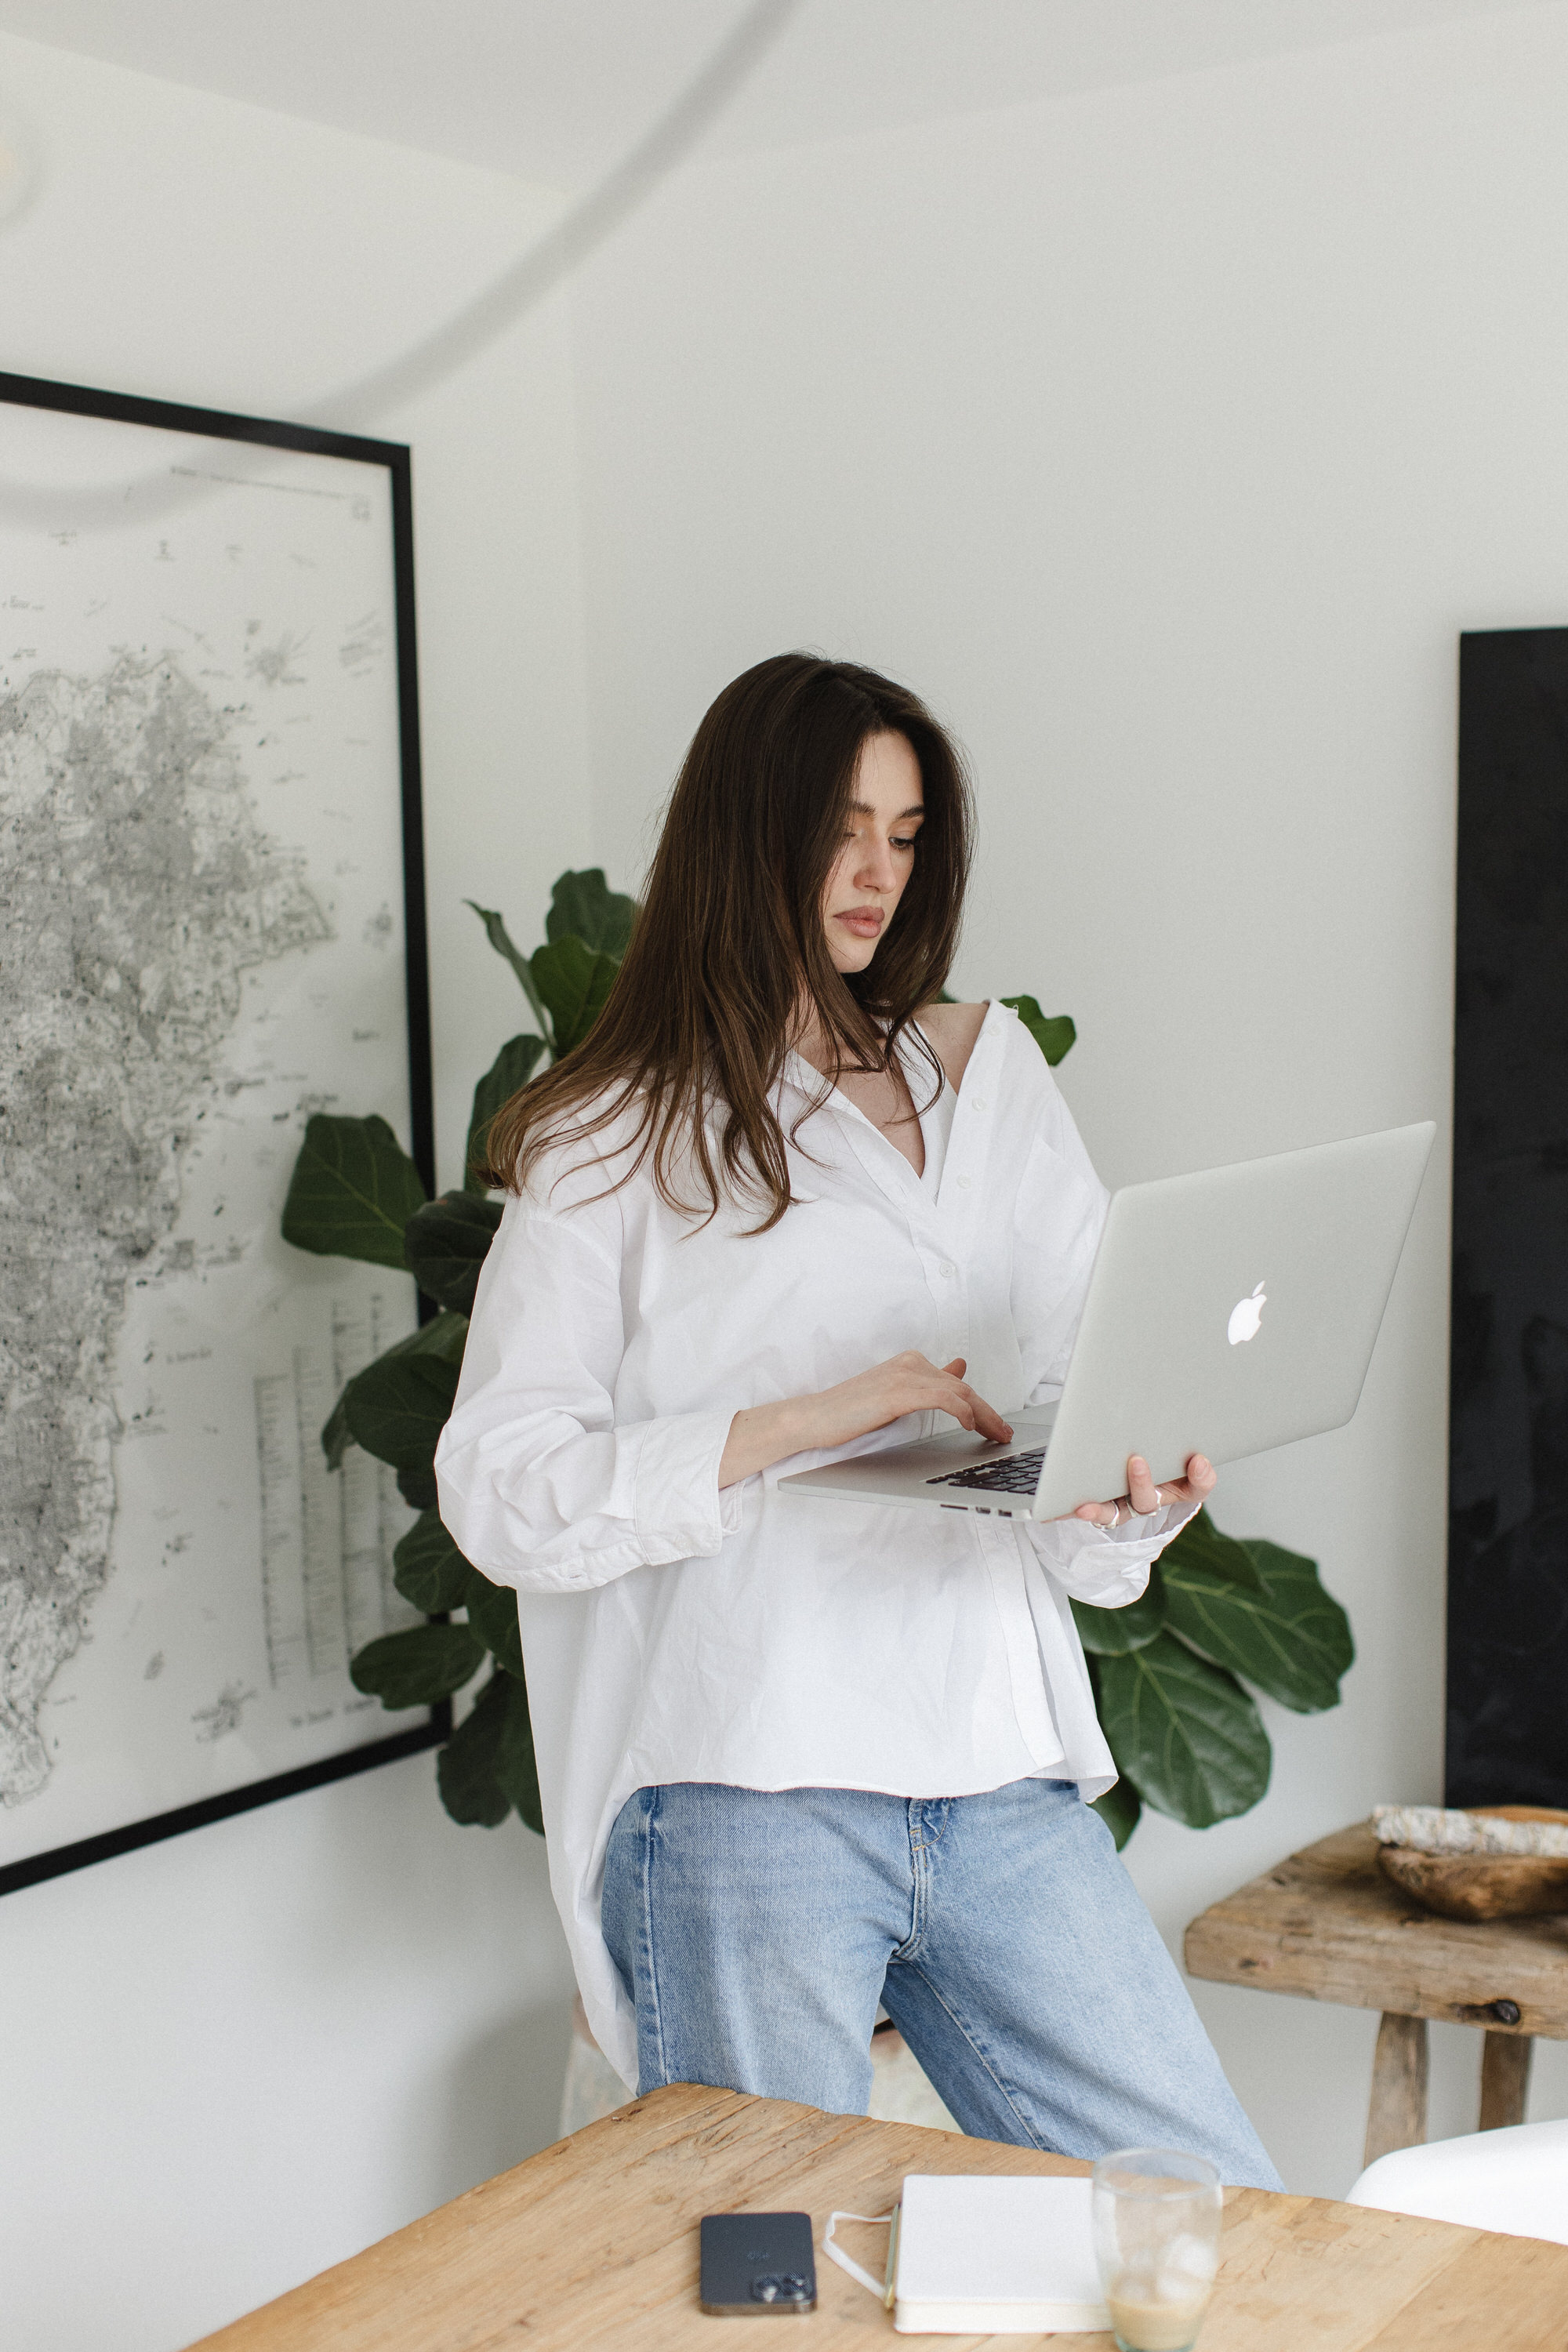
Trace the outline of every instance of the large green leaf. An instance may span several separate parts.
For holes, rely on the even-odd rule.
[[[1046,1016],[1037,1000],[1032,995],[1025,994],[1000,1000],[1016,1013],[1041,1051],[1048,1065],[1055,1066],[1064,1058],[1076,1041],[1076,1027],[1071,1016]]]
[[[482,1688],[475,1703],[437,1758],[437,1784],[442,1801],[450,1817],[463,1825],[499,1826],[511,1811],[511,1801],[497,1777],[496,1765],[510,1711],[509,1677],[499,1674]]]
[[[353,1442],[396,1470],[400,1493],[417,1509],[434,1507],[437,1499],[433,1464],[435,1447],[453,1406],[468,1326],[464,1316],[446,1312],[376,1360],[348,1384],[339,1407]],[[324,1443],[339,1419],[335,1412],[323,1433]]]
[[[524,1673],[521,1645],[517,1592],[513,1587],[497,1585],[477,1570],[471,1570],[463,1595],[469,1623],[479,1633],[501,1667],[520,1680]]]
[[[407,1355],[429,1355],[460,1366],[465,1350],[469,1319],[458,1311],[445,1310],[387,1349],[374,1363],[379,1364]]]
[[[1105,1794],[1092,1801],[1092,1807],[1110,1828],[1118,1851],[1123,1849],[1136,1828],[1142,1813],[1142,1802],[1137,1790],[1124,1775]]]
[[[1165,1612],[1163,1596],[1157,1567],[1144,1593],[1128,1605],[1114,1609],[1099,1608],[1073,1600],[1072,1612],[1085,1651],[1100,1655],[1121,1655],[1145,1645],[1156,1638],[1164,1622]]]
[[[1299,1713],[1323,1711],[1340,1703],[1340,1678],[1352,1663],[1354,1652],[1346,1612],[1321,1588],[1315,1561],[1262,1539],[1246,1539],[1244,1546],[1261,1576],[1264,1591],[1257,1594],[1219,1580],[1168,1551],[1163,1558],[1169,1628],[1204,1657],[1238,1675]]]
[[[434,1452],[455,1401],[458,1369],[430,1357],[418,1357],[378,1369],[349,1392],[348,1417],[352,1432],[365,1451],[393,1465],[403,1498],[418,1510],[436,1507],[438,1498],[434,1471]]]
[[[320,1255],[337,1255],[397,1269],[405,1269],[403,1236],[407,1221],[426,1197],[415,1162],[402,1150],[390,1126],[381,1117],[353,1118],[320,1113],[310,1118],[285,1202],[281,1225],[283,1238],[296,1247]]]
[[[475,1706],[437,1759],[437,1781],[443,1802],[451,1817],[462,1823],[498,1826],[514,1807],[528,1826],[542,1834],[542,1822],[526,1689],[521,1679],[498,1672],[480,1692]]]
[[[564,937],[539,950],[531,960],[532,976],[550,1014],[555,1054],[563,1057],[588,1034],[604,1006],[619,968],[616,958],[590,949],[575,937]]]
[[[497,1776],[524,1823],[542,1836],[544,1828],[526,1683],[508,1676],[509,1687],[507,1717],[497,1759]]]
[[[479,1275],[502,1215],[500,1204],[467,1192],[447,1192],[419,1209],[410,1220],[405,1234],[406,1261],[421,1289],[446,1308],[466,1317],[471,1312]]]
[[[465,1191],[483,1195],[488,1188],[476,1171],[476,1163],[482,1159],[489,1128],[501,1107],[527,1083],[546,1046],[543,1038],[522,1033],[503,1045],[494,1063],[476,1086],[465,1155]]]
[[[1219,1580],[1261,1594],[1264,1589],[1261,1575],[1246,1544],[1224,1534],[1215,1525],[1205,1509],[1201,1509],[1183,1528],[1161,1555],[1160,1565],[1163,1570],[1178,1560]]]
[[[358,1690],[380,1697],[388,1710],[431,1705],[451,1695],[471,1677],[487,1655],[482,1643],[468,1626],[453,1623],[414,1627],[375,1639],[356,1654],[350,1664],[351,1678]]]
[[[346,1390],[339,1398],[321,1433],[321,1441],[329,1469],[334,1471],[340,1468],[348,1448],[354,1442],[348,1420]]]
[[[548,1029],[547,1013],[527,958],[515,947],[499,911],[484,908],[473,900],[465,900],[484,924],[489,943],[510,964],[518,979],[542,1027]]]
[[[609,891],[603,868],[563,872],[553,887],[551,908],[546,919],[546,940],[552,943],[572,936],[581,940],[589,949],[605,953],[618,961],[623,958],[630,938],[636,909],[635,901],[628,896]]]
[[[1152,1643],[1125,1656],[1097,1656],[1092,1664],[1103,1728],[1120,1770],[1131,1778],[1145,1802],[1190,1826],[1203,1828],[1248,1811],[1266,1792],[1271,1766],[1269,1741],[1255,1706],[1232,1675],[1199,1658],[1166,1632]]]
[[[426,1508],[399,1541],[393,1553],[395,1587],[416,1608],[432,1616],[461,1606],[472,1570],[434,1508]]]
[[[468,1331],[467,1317],[446,1310],[391,1347],[346,1386],[321,1432],[321,1439],[330,1469],[337,1470],[349,1444],[360,1442],[351,1421],[351,1395],[358,1381],[385,1365],[412,1354],[429,1354],[460,1367]]]

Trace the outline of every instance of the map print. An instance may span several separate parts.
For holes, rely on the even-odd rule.
[[[280,1242],[278,1218],[304,1119],[317,1108],[383,1111],[408,1139],[396,681],[387,479],[383,467],[0,404],[0,477],[125,481],[113,527],[47,532],[0,511],[0,1866],[365,1743],[422,1718],[386,1716],[347,1680],[352,1652],[415,1616],[391,1586],[391,1549],[411,1519],[388,1469],[357,1452],[330,1474],[318,1434],[344,1381],[415,1322],[412,1283],[390,1272],[306,1257]]]

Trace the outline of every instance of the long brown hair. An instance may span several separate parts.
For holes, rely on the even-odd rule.
[[[835,1069],[882,1070],[916,1009],[940,992],[955,950],[971,851],[970,793],[961,752],[914,694],[870,670],[794,652],[761,662],[724,688],[700,722],[677,780],[627,951],[606,1003],[586,1040],[503,1105],[485,1139],[486,1181],[521,1191],[541,1152],[567,1135],[593,1137],[637,1107],[630,1132],[616,1139],[632,1155],[613,1184],[624,1183],[652,1152],[657,1187],[672,1206],[701,1209],[675,1192],[674,1162],[689,1163],[713,1214],[725,1190],[752,1197],[765,1212],[754,1231],[768,1231],[791,1205],[785,1139],[771,1098],[805,996],[814,1003]],[[905,736],[921,769],[925,813],[911,873],[893,918],[865,971],[841,976],[831,963],[822,917],[823,895],[844,839],[857,761],[867,738],[887,730]],[[802,1119],[826,1097],[827,1081]]]

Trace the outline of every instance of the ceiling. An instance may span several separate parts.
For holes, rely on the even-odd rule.
[[[268,108],[563,187],[580,187],[603,173],[660,114],[746,11],[742,0],[0,0],[0,30]],[[1526,0],[802,0],[703,142],[711,152],[762,147],[934,120],[1518,7]]]

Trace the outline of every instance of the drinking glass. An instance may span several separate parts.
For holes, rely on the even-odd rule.
[[[1196,2339],[1217,2266],[1223,2194],[1216,2168],[1203,2158],[1173,2150],[1144,2148],[1107,2155],[1094,2166],[1092,2198],[1094,2251],[1120,2352],[1188,2352]]]

